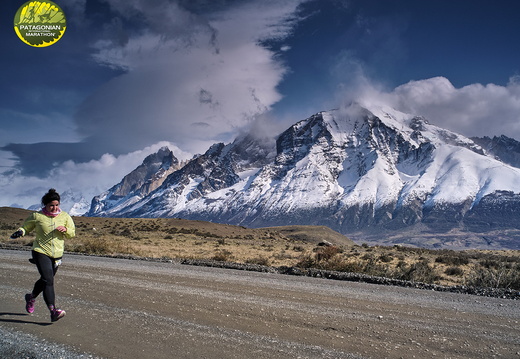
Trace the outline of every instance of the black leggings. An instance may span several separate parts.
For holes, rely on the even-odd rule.
[[[48,307],[56,305],[55,304],[54,277],[59,267],[56,264],[57,259],[51,258],[44,254],[32,250],[32,256],[35,263],[41,276],[39,280],[35,283],[32,295],[35,299],[42,291],[43,293],[44,300]]]

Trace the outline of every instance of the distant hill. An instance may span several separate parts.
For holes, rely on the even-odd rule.
[[[0,224],[4,226],[4,227],[9,226],[15,226],[18,228],[22,223],[33,211],[25,209],[16,208],[8,207],[0,207]]]
[[[325,226],[314,226],[292,225],[293,226],[264,227],[263,230],[270,230],[279,232],[289,238],[317,245],[318,244],[325,241],[338,246],[351,246],[355,244],[351,239]]]
[[[243,226],[239,226],[196,220],[190,220],[175,218],[167,218],[159,219],[162,227],[155,224],[152,228],[150,224],[152,219],[146,218],[117,218],[73,216],[79,235],[82,229],[94,229],[103,233],[110,232],[114,228],[126,227],[138,232],[140,228],[144,228],[148,232],[167,232],[174,228],[184,233],[193,233],[202,234],[206,237],[221,238],[245,238],[254,240],[268,236],[282,240],[290,239],[311,244],[317,244],[323,241],[327,241],[338,246],[351,246],[356,244],[345,236],[325,226],[308,226],[302,225],[260,228],[247,228]],[[0,207],[0,229],[16,230],[33,211],[23,209],[7,207]]]

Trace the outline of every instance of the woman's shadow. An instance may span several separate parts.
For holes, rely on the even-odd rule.
[[[0,312],[0,322],[11,323],[29,324],[33,324],[43,326],[47,326],[53,324],[50,322],[41,322],[26,320],[19,319],[5,318],[4,317],[8,316],[23,317],[27,317],[30,315],[23,313],[14,313]]]

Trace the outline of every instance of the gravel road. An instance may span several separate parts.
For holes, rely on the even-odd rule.
[[[42,298],[38,298],[35,314],[25,314],[23,297],[38,277],[36,268],[28,262],[29,252],[0,249],[0,358],[11,358],[258,358],[520,358],[520,304],[515,300],[323,279],[192,266],[180,264],[66,255],[56,278],[57,304],[68,312],[66,317],[52,325]]]

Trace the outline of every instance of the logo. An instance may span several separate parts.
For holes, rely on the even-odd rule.
[[[20,7],[15,15],[14,22],[14,29],[19,38],[28,45],[35,47],[45,47],[55,44],[63,35],[66,29],[66,20],[64,12],[58,5],[51,1],[28,1]]]

